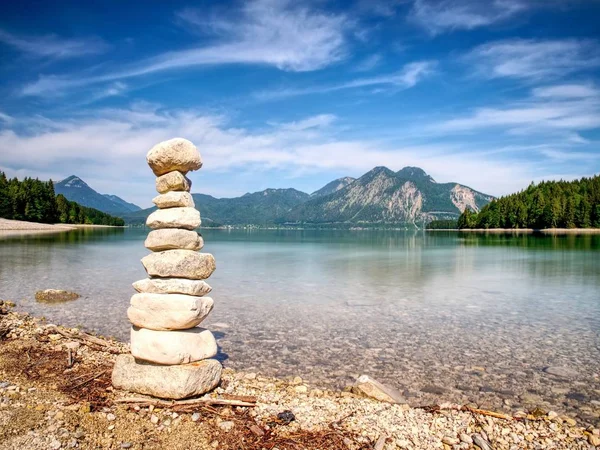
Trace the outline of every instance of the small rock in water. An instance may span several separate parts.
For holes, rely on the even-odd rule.
[[[548,374],[563,378],[575,378],[580,374],[573,369],[566,367],[558,367],[550,366],[552,367],[547,367],[543,370]]]
[[[433,385],[429,385],[424,387],[421,389],[422,392],[434,394],[439,395],[446,393],[446,389],[443,388],[438,386]]]
[[[37,291],[35,295],[35,300],[42,302],[61,302],[70,301],[78,299],[80,295],[74,292],[63,290],[49,289]]]
[[[391,403],[406,403],[405,399],[400,392],[395,389],[385,385],[372,378],[367,375],[360,376],[355,384],[351,386],[351,391],[355,394],[372,398],[381,401]]]

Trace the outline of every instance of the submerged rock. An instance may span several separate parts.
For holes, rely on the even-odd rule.
[[[214,389],[219,383],[222,371],[221,363],[213,358],[187,364],[170,366],[158,365],[142,361],[136,361],[133,356],[124,354],[117,357],[112,376],[112,382],[116,388],[167,399],[181,399],[194,396],[201,395]]]
[[[580,374],[573,369],[566,367],[550,366],[552,367],[547,367],[543,370],[548,374],[563,378],[575,378]]]
[[[139,293],[132,296],[131,301],[131,305],[128,309],[127,314],[130,321],[136,326],[146,328],[153,330],[180,330],[194,327],[201,323],[213,309],[213,300],[209,297],[200,297],[178,294],[163,294]]]
[[[147,154],[146,158],[149,165],[155,175],[159,176],[174,171],[185,173],[189,171],[197,170],[202,167],[202,160],[199,152],[191,141],[181,138],[174,138],[155,145]]]
[[[141,260],[148,274],[153,277],[170,278],[185,278],[195,280],[201,280],[209,278],[216,268],[215,260],[212,254],[206,253],[200,253],[189,250],[169,250],[149,254]]]
[[[351,386],[351,391],[356,394],[359,395],[372,398],[381,401],[391,403],[406,403],[406,400],[399,391],[383,384],[372,378],[367,375],[360,376],[355,384]]]
[[[169,365],[184,364],[214,357],[217,353],[217,346],[215,338],[209,330],[198,327],[185,330],[169,331],[157,331],[133,326],[131,330],[131,353],[135,358],[156,363]]]
[[[62,302],[76,300],[81,296],[77,293],[74,292],[63,290],[47,289],[45,290],[37,291],[35,295],[35,300],[42,302]]]

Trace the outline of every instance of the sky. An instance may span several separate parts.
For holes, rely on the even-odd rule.
[[[419,166],[439,182],[457,182],[494,196],[516,192],[534,181],[592,176],[600,171],[600,0],[362,0],[142,1],[91,0],[37,1],[5,2],[0,19],[0,169],[10,176],[60,180],[75,173],[100,193],[116,194],[143,207],[151,206],[155,180],[145,161],[145,153],[158,142],[175,137],[188,138],[199,148],[204,164],[202,170],[190,174],[194,191],[229,198],[269,188],[295,188],[309,193],[342,176],[357,177],[376,166],[386,166],[395,171],[405,166]]]

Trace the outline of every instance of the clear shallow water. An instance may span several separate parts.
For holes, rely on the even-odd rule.
[[[246,231],[204,230],[205,250],[216,256],[217,270],[210,280],[216,307],[204,325],[216,332],[224,364],[238,369],[274,375],[300,375],[316,385],[342,387],[364,372],[401,389],[412,404],[428,404],[443,400],[477,404],[492,409],[514,410],[533,404],[578,417],[587,423],[600,423],[600,236],[467,235],[441,232],[325,231]],[[131,283],[146,276],[139,260],[148,252],[143,246],[146,229],[103,229],[0,240],[0,298],[15,300],[20,308],[59,324],[76,325],[128,340],[126,310],[133,291]],[[35,302],[34,291],[48,288],[75,290],[83,296],[77,301],[54,305]],[[545,372],[548,367],[566,367],[578,373],[568,380]]]

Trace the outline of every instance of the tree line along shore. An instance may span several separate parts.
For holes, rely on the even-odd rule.
[[[61,194],[55,195],[53,180],[47,181],[27,177],[20,181],[16,178],[8,179],[4,172],[0,172],[0,218],[13,220],[46,224],[98,225],[113,226],[125,226],[122,218],[112,216],[96,209],[83,206],[75,202],[69,201]]]
[[[561,233],[566,233],[578,230],[587,230],[600,229],[600,175],[589,178],[582,178],[571,182],[563,181],[549,181],[531,185],[523,191],[493,200],[476,213],[467,207],[457,221],[449,220],[437,220],[430,222],[426,227],[431,230],[446,229],[501,231],[509,229],[514,230],[532,231],[536,230]]]

